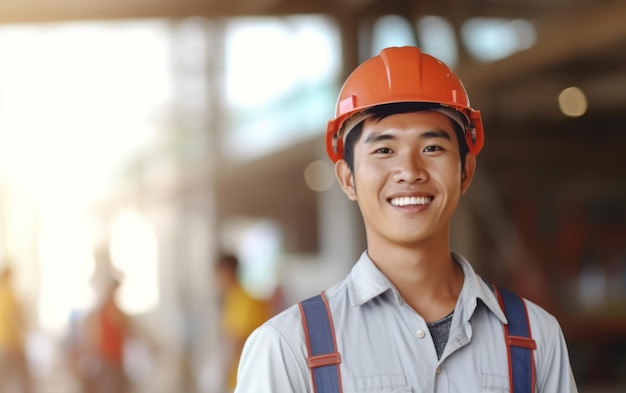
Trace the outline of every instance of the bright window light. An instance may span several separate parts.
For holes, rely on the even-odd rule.
[[[46,332],[62,333],[72,313],[77,312],[81,313],[91,307],[96,298],[90,281],[94,266],[93,254],[90,245],[90,227],[81,212],[66,205],[55,204],[56,209],[42,209],[39,218],[39,234],[38,239],[39,251],[38,256],[41,281],[39,291],[38,313],[39,321]]]
[[[137,211],[127,210],[118,214],[113,222],[111,237],[111,258],[113,265],[122,275],[122,284],[120,288],[119,297],[120,306],[126,311],[132,314],[139,314],[151,311],[158,305],[159,298],[158,255],[158,248],[156,235],[152,227]]]
[[[473,18],[468,20],[462,25],[461,32],[461,36],[464,44],[473,57],[479,60],[486,61],[496,61],[507,57],[517,52],[531,48],[535,44],[536,38],[536,32],[534,27],[531,22],[521,19],[481,18]]]
[[[290,16],[284,17],[234,18],[227,23],[225,34],[225,103],[229,123],[226,127],[229,131],[224,137],[224,149],[232,159],[247,159],[264,154],[311,136],[324,129],[327,119],[331,117],[336,97],[336,87],[335,78],[339,71],[341,61],[338,36],[335,25],[325,16]]]
[[[371,51],[366,57],[368,58],[379,54],[382,49],[393,46],[416,46],[415,33],[414,28],[410,22],[406,18],[396,15],[386,15],[379,18],[375,23],[373,30],[373,35]]]
[[[34,25],[9,25],[0,27],[0,179],[11,189],[33,203],[40,227],[37,234],[24,234],[31,247],[37,246],[40,275],[31,285],[39,285],[38,315],[43,329],[55,331],[67,323],[72,310],[84,310],[92,299],[88,280],[93,264],[87,210],[94,200],[108,191],[128,160],[151,144],[163,129],[163,113],[171,104],[172,99],[169,38],[170,24],[161,20],[73,23]],[[156,272],[147,275],[149,281]]]
[[[332,77],[339,67],[339,60],[333,51],[333,47],[329,40],[330,33],[328,23],[318,18],[305,18],[294,18],[294,23],[288,23],[284,18],[251,18],[233,19],[229,24],[226,31],[226,97],[229,105],[241,107],[255,107],[280,98],[302,82],[312,82]]]
[[[424,53],[431,54],[442,61],[451,68],[456,67],[458,60],[458,50],[454,28],[447,19],[437,16],[426,16],[419,19],[417,23],[417,28],[420,47]]]

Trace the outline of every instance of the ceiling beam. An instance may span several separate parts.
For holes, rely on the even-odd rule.
[[[497,62],[464,64],[459,70],[459,74],[470,92],[488,93],[490,89],[496,88],[505,83],[517,80],[524,75],[534,75],[542,70],[554,68],[578,58],[590,57],[615,47],[623,48],[622,44],[626,43],[626,24],[623,19],[626,14],[626,2],[616,0],[610,2],[594,3],[586,7],[573,8],[569,11],[563,11],[556,15],[536,21],[538,37],[536,44],[532,48]]]
[[[456,18],[464,18],[474,16],[522,18],[532,18],[550,12],[559,7],[541,3],[528,4],[523,2],[516,4],[508,2],[502,5],[492,4],[485,6],[469,4],[460,7],[458,0],[430,0],[417,3],[408,0],[398,1],[372,0],[313,0],[232,0],[228,1],[208,0],[108,0],[51,0],[43,2],[36,0],[0,0],[0,24],[21,23],[34,23],[143,18],[172,18],[177,19],[198,16],[213,18],[241,16],[302,14],[324,14],[332,16],[339,16],[354,12],[371,14],[401,13],[411,8],[420,15],[452,15]]]
[[[311,2],[299,1],[261,0],[233,0],[229,1],[207,0],[130,0],[126,1],[116,0],[105,1],[99,0],[74,1],[70,0],[53,0],[46,2],[30,0],[0,0],[0,24],[23,23],[40,23],[97,20],[105,20],[151,18],[170,18],[177,19],[198,16],[212,18],[263,15],[278,15],[292,13],[332,13],[336,6],[331,0],[322,0]]]

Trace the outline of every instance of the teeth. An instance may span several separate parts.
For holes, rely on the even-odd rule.
[[[403,197],[395,198],[391,199],[391,204],[395,206],[419,205],[426,205],[432,201],[432,197],[419,196],[421,197]]]

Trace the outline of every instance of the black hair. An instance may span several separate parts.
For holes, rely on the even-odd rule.
[[[442,106],[434,103],[427,103],[409,102],[407,103],[395,103],[379,105],[366,109],[365,113],[370,116],[367,118],[377,122],[387,117],[396,114],[415,112],[436,109]],[[356,143],[360,138],[363,128],[364,120],[357,124],[349,133],[346,137],[344,144],[344,150],[343,157],[352,173],[354,173],[354,147]],[[451,120],[458,141],[461,164],[461,169],[464,171],[466,154],[470,151],[469,150],[465,137],[464,131],[457,122]]]
[[[237,272],[239,265],[238,259],[235,255],[227,253],[222,253],[219,257],[217,261],[217,269],[224,269],[233,273]]]

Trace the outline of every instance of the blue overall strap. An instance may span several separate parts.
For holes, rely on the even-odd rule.
[[[527,309],[524,300],[516,294],[506,289],[494,285],[497,297],[508,321],[508,325],[504,325],[504,334],[508,352],[509,368],[510,391],[513,393],[533,393],[535,390],[535,369],[533,352],[536,348],[536,342],[532,337]]]
[[[311,372],[311,376],[313,384],[313,393],[342,393],[340,369],[341,358],[337,348],[332,319],[325,294],[323,292],[319,295],[314,296],[299,303],[308,352],[307,364]]]

